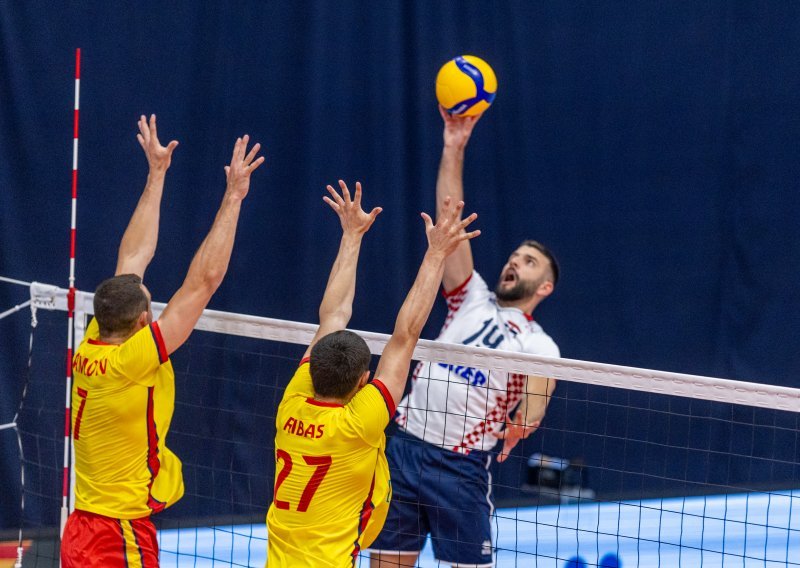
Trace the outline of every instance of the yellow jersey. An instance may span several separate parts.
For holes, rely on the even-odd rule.
[[[180,460],[166,447],[165,442],[174,409],[174,373],[157,322],[143,328],[119,346],[100,342],[98,324],[94,319],[88,327],[84,339],[74,355],[72,364],[73,378],[71,411],[75,458],[75,508],[117,519],[136,519],[161,511],[181,498],[184,490]]]
[[[268,537],[267,565],[271,568],[286,567],[337,567],[354,566],[362,548],[368,547],[378,535],[385,521],[391,496],[391,488],[388,465],[385,455],[385,429],[394,414],[395,406],[390,393],[378,379],[365,386],[345,405],[315,401],[308,360],[304,359],[287,387],[277,413],[275,446],[276,466],[273,500],[267,515]]]

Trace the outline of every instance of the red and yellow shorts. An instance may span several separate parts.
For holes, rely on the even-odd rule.
[[[93,567],[114,568],[158,568],[158,547],[155,527],[149,517],[129,520],[111,518],[79,510],[75,510],[69,517],[65,527],[61,545],[61,564],[63,568]]]

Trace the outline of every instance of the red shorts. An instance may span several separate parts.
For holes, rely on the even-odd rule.
[[[84,511],[76,510],[69,517],[65,527],[61,545],[61,564],[63,568],[93,567],[104,568],[158,568],[158,546],[155,527],[149,517],[131,520],[115,519]]]

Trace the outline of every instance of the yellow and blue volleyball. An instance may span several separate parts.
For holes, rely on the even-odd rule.
[[[494,71],[484,60],[472,55],[465,55],[454,58],[443,65],[436,76],[436,96],[439,102],[449,114],[461,116],[472,116],[481,114],[491,105],[496,95],[497,87],[497,81]]]

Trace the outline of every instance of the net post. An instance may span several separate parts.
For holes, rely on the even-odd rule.
[[[75,274],[76,226],[77,194],[78,164],[78,147],[80,84],[80,69],[81,49],[77,48],[75,54],[75,84],[74,107],[73,148],[71,196],[71,215],[69,265],[69,290],[67,298],[68,324],[67,337],[65,415],[64,446],[62,501],[59,536],[63,536],[64,529],[69,512],[70,446],[71,400],[72,376],[72,356],[74,345]]]

